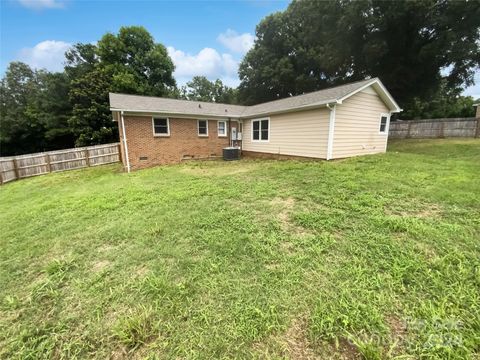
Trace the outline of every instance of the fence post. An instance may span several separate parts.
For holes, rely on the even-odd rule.
[[[0,185],[4,184],[3,183],[3,166],[0,166]]]
[[[49,153],[46,153],[45,157],[47,165],[47,170],[50,174],[52,172],[51,167],[51,162]]]
[[[440,127],[440,131],[439,138],[445,138],[445,121],[441,121]]]
[[[408,124],[407,132],[406,137],[406,138],[410,138],[411,136],[410,132],[411,130],[411,123],[413,122],[409,121]]]
[[[20,179],[18,166],[17,161],[17,159],[15,158],[13,159],[14,171],[16,179]]]
[[[85,149],[85,153],[86,163],[87,167],[90,167],[89,149],[87,148]]]
[[[475,138],[479,138],[480,136],[480,117],[475,120],[477,120],[477,124],[476,129]]]
[[[117,149],[119,157],[119,161],[123,164],[123,158],[122,160],[123,154],[122,156],[122,151],[120,143],[117,145],[118,149]]]

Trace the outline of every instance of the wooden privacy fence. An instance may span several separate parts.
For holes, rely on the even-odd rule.
[[[55,172],[77,169],[86,167],[112,163],[120,161],[120,156],[119,143],[108,144],[77,148],[30,154],[8,157],[0,157],[0,184],[18,179]]]
[[[440,118],[438,119],[410,120],[403,121],[405,120],[391,121],[389,129],[389,138],[433,138],[456,137],[480,137],[480,118]]]

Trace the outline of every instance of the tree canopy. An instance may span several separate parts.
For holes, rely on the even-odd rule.
[[[73,134],[68,124],[68,119],[71,113],[71,106],[68,96],[68,81],[64,73],[51,73],[41,70],[33,70],[26,64],[19,62],[10,63],[0,84],[0,147],[2,155],[11,155],[63,148],[73,144]]]
[[[215,81],[209,81],[205,76],[196,76],[189,82],[187,82],[186,86],[183,86],[180,93],[180,97],[187,100],[192,100],[221,103],[234,104],[237,102],[237,94],[236,89],[226,86],[219,78]]]
[[[445,80],[448,87],[457,89],[473,83],[474,69],[480,66],[480,1],[468,1],[424,0],[420,1],[325,1],[305,0],[292,2],[285,11],[272,14],[261,21],[256,30],[257,41],[241,63],[239,71],[240,80],[239,95],[242,102],[252,104],[299,94],[369,77],[380,77],[392,94],[407,111],[416,99],[424,100],[438,92]]]

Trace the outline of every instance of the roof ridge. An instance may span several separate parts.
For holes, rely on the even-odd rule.
[[[225,105],[230,106],[247,107],[249,107],[245,105],[233,104],[222,103],[212,102],[202,101],[198,100],[180,99],[173,98],[160,96],[148,95],[129,94],[116,92],[109,92],[109,94],[119,95],[137,97],[145,97],[154,98],[158,99],[158,98],[171,100],[192,102],[206,104]]]

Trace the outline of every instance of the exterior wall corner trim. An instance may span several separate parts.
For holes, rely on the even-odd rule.
[[[331,160],[333,157],[333,149],[335,124],[336,110],[336,105],[335,103],[332,107],[330,104],[327,104],[327,108],[330,110],[329,119],[328,141],[327,142],[327,155],[326,160]]]

